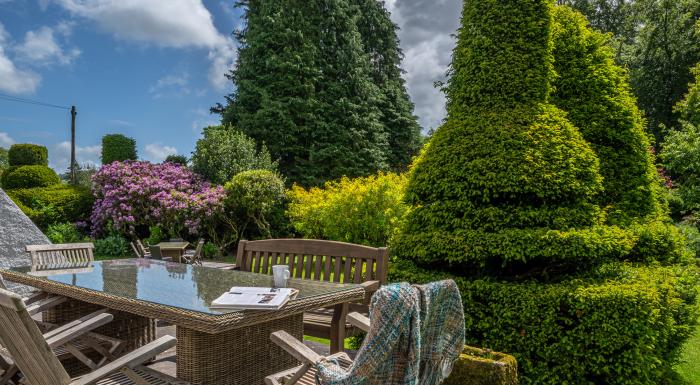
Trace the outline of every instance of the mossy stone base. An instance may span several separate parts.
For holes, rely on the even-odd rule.
[[[516,359],[512,356],[502,353],[494,352],[469,346],[465,346],[463,351],[459,358],[455,363],[452,372],[449,377],[445,380],[444,385],[518,385],[517,363]]]

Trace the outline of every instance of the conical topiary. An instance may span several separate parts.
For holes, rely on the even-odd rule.
[[[548,102],[553,74],[552,33],[552,0],[505,1],[493,0],[465,1],[460,29],[446,88],[448,117],[414,165],[407,190],[407,200],[413,206],[402,231],[393,242],[394,251],[423,265],[460,267],[469,274],[486,270],[498,274],[502,271],[516,275],[525,262],[528,268],[565,262],[578,264],[624,253],[630,244],[624,241],[628,235],[620,229],[597,226],[601,219],[600,209],[595,203],[595,197],[602,189],[598,160],[591,148],[561,110]]]
[[[598,196],[597,203],[606,209],[609,223],[625,225],[639,219],[654,219],[664,215],[664,208],[661,202],[661,189],[649,138],[644,130],[645,122],[630,89],[627,71],[615,64],[614,49],[608,44],[611,36],[589,28],[587,18],[569,7],[559,6],[554,8],[554,52],[556,77],[553,83],[556,89],[552,96],[552,102],[568,113],[568,118],[581,132],[583,136],[592,146],[600,162],[600,170],[603,180],[604,193]]]

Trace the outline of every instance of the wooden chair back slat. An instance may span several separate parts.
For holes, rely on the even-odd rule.
[[[73,243],[71,244],[58,244],[30,245],[26,246],[26,251],[30,253],[32,266],[63,265],[81,265],[94,261],[93,253],[94,245],[91,243]]]
[[[355,270],[353,280],[354,283],[358,284],[362,282],[362,270],[363,260],[358,258],[355,263]]]
[[[300,239],[273,239],[256,241],[240,241],[236,259],[238,267],[242,270],[266,274],[271,274],[271,265],[288,265],[292,277],[335,282],[348,282],[359,283],[369,280],[376,280],[386,284],[387,263],[388,255],[385,248],[374,248],[366,246],[332,241]]]
[[[21,297],[16,294],[0,288],[0,342],[7,349],[29,384],[36,385],[68,385],[71,381],[69,376],[46,342],[36,323],[30,316]]]

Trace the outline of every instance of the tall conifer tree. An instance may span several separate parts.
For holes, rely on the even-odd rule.
[[[231,124],[259,142],[265,142],[273,157],[280,159],[280,169],[291,181],[312,186],[345,175],[350,177],[367,175],[386,168],[387,136],[380,122],[380,112],[378,106],[379,90],[371,80],[371,70],[368,56],[364,53],[352,10],[345,0],[245,0],[237,4],[247,7],[245,29],[237,34],[240,45],[238,66],[227,75],[235,83],[236,91],[227,98],[228,105],[221,109],[224,124]]]
[[[410,164],[412,157],[416,155],[422,143],[420,128],[416,118],[413,114],[413,105],[407,92],[402,74],[401,64],[403,54],[399,46],[399,40],[397,34],[398,27],[391,21],[389,12],[385,8],[383,1],[373,0],[357,0],[353,2],[357,10],[357,27],[360,33],[365,52],[369,57],[372,68],[372,80],[380,88],[379,107],[382,114],[380,119],[388,135],[389,147],[387,155],[387,160],[391,168],[397,171],[402,171]]]

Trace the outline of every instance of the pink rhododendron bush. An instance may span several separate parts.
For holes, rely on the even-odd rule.
[[[159,225],[167,228],[172,235],[178,235],[186,231],[191,235],[203,236],[224,217],[224,189],[220,186],[213,186],[185,167],[174,163],[155,164],[145,161],[124,161],[105,165],[93,176],[93,192],[95,200],[91,217],[93,236],[103,235],[109,227],[123,234],[136,235],[138,231],[153,225]]]

